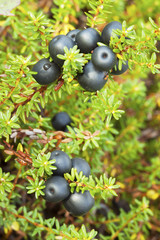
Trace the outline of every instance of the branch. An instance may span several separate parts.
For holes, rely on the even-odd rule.
[[[13,150],[13,146],[12,146],[8,143],[6,141],[2,141],[5,143],[3,145],[1,142],[1,146],[2,144],[5,148],[4,152],[9,155],[13,155],[19,158],[17,159],[16,160],[22,165],[32,164],[32,160],[29,155],[29,154],[23,152],[19,150],[17,152]]]
[[[103,0],[100,0],[100,5],[97,6],[96,12],[94,16],[93,16],[91,28],[94,28],[95,27],[95,23],[100,12],[101,9],[102,11],[103,7]]]
[[[136,213],[124,224],[123,225],[119,230],[117,230],[111,238],[110,240],[114,240],[117,236],[118,238],[119,233],[122,232],[125,227],[127,227],[127,226],[133,219],[134,221],[134,217],[135,218],[142,212],[147,208],[143,208],[138,212]]]

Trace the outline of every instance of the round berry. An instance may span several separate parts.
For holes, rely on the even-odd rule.
[[[44,192],[45,194],[44,198],[49,202],[52,202],[56,203],[62,201],[68,197],[70,193],[70,188],[68,183],[63,177],[59,176],[53,176],[47,180],[45,184]]]
[[[100,42],[101,40],[100,34],[94,29],[92,28],[88,28],[86,29],[81,31],[77,33],[76,38],[76,42],[78,46],[78,47],[82,53],[89,53],[97,47],[97,42]]]
[[[111,72],[112,75],[120,75],[124,73],[124,72],[128,70],[128,61],[125,61],[126,64],[122,64],[122,68],[120,71],[118,68],[119,60],[117,60],[116,67],[116,71],[114,67],[113,68]]]
[[[57,114],[53,116],[52,120],[51,120],[53,128],[54,128],[59,131],[66,131],[67,129],[67,125],[70,125],[72,121],[69,115],[65,112],[61,112],[57,113]]]
[[[86,90],[92,92],[102,89],[105,84],[107,81],[107,75],[108,73],[104,71],[100,71],[94,67],[93,63],[90,61],[84,66],[83,71],[83,73],[79,74],[77,79],[80,85]]]
[[[110,48],[106,46],[98,46],[100,47],[95,48],[93,52],[91,60],[92,60],[92,62],[96,68],[100,71],[109,71],[116,63],[116,56]]]
[[[87,161],[81,158],[74,158],[72,159],[71,160],[72,164],[72,168],[73,168],[77,169],[77,173],[80,173],[82,170],[83,174],[84,175],[86,175],[84,176],[89,177],[90,173],[90,167],[88,163],[86,162]]]
[[[75,43],[76,41],[76,37],[77,33],[81,31],[82,30],[76,29],[70,31],[65,35],[71,38]]]
[[[95,212],[95,215],[100,216],[102,216],[106,218],[108,217],[108,214],[110,210],[108,206],[106,204],[102,203],[100,203],[100,204],[97,208]]]
[[[102,40],[105,44],[109,45],[110,39],[112,35],[112,31],[115,30],[120,29],[118,30],[122,30],[122,24],[120,22],[116,21],[113,21],[111,22],[105,26],[102,32],[101,38],[102,36]]]
[[[115,213],[119,215],[121,210],[119,209],[123,209],[125,212],[129,212],[131,210],[128,202],[124,199],[119,199],[119,200],[115,198],[112,200],[113,207],[113,211],[114,209]]]
[[[54,159],[57,161],[54,163],[54,167],[55,165],[57,169],[55,170],[53,170],[53,174],[56,175],[62,175],[67,172],[70,172],[72,165],[71,160],[68,155],[64,152],[60,150],[56,150],[52,152],[51,153],[50,160]]]
[[[51,56],[55,63],[56,63],[60,66],[62,66],[64,62],[65,61],[57,57],[58,54],[64,55],[65,51],[64,53],[64,47],[67,47],[69,49],[74,47],[75,43],[70,37],[64,35],[60,35],[55,37],[54,37],[49,44],[49,52]]]
[[[70,196],[66,199],[63,201],[65,209],[68,211],[73,215],[76,216],[80,216],[85,214],[93,207],[94,203],[95,202],[93,197],[91,195],[89,191],[85,191],[84,193],[75,191],[72,195],[71,193]]]
[[[59,77],[61,73],[59,66],[55,63],[54,62],[50,62],[49,59],[44,58],[39,61],[33,66],[32,71],[37,72],[37,74],[34,74],[32,75],[37,82],[42,85],[47,85],[57,80]]]

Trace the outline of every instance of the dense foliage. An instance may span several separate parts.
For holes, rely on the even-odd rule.
[[[160,131],[159,127],[160,115],[160,85],[158,77],[160,66],[159,62],[160,38],[159,16],[160,4],[158,0],[153,1],[95,0],[39,0],[21,0],[20,4],[9,12],[0,10],[0,78],[0,193],[0,239],[68,239],[143,240],[159,240],[160,230],[160,206],[159,202],[160,194]],[[82,71],[83,67],[91,58],[91,54],[82,54],[76,47],[65,49],[65,55],[59,57],[65,60],[61,76],[57,81],[46,86],[41,86],[34,80],[32,68],[40,59],[49,57],[48,46],[53,37],[62,34],[67,34],[70,30],[91,27],[101,32],[105,25],[112,21],[118,21],[122,23],[122,31],[117,30],[110,42],[110,47],[119,59],[119,67],[128,59],[129,70],[122,75],[116,76],[109,74],[107,82],[101,91],[93,92],[86,91],[77,83],[77,72]],[[94,206],[86,215],[79,217],[74,217],[66,211],[62,203],[47,203],[43,197],[46,180],[53,174],[55,160],[50,160],[51,152],[57,149],[66,152],[71,158],[82,157],[88,162],[91,168],[91,175],[87,177],[73,169],[64,175],[70,186],[71,192],[88,190],[95,200]],[[52,125],[52,117],[59,112],[67,112],[73,121],[68,127],[69,132],[55,131]]]

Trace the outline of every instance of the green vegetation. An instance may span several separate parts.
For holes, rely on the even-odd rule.
[[[1,7],[0,15],[0,146],[0,239],[65,240],[89,240],[93,239],[118,240],[158,240],[160,235],[160,211],[159,207],[160,189],[160,130],[159,126],[160,118],[160,84],[159,80],[160,66],[160,20],[159,16],[160,4],[158,0],[153,1],[137,0],[130,1],[120,0],[47,0],[21,0],[20,5],[12,4],[7,11]],[[58,57],[64,60],[61,76],[54,82],[47,85],[39,85],[32,76],[35,72],[31,69],[41,58],[49,58],[48,46],[53,37],[62,34],[66,35],[70,30],[90,27],[95,29],[101,34],[105,25],[113,21],[118,21],[122,23],[122,30],[115,30],[109,46],[119,60],[119,67],[128,60],[129,70],[121,75],[108,74],[108,80],[105,85],[100,91],[88,92],[80,86],[77,80],[77,73],[83,71],[83,67],[91,58],[91,53],[84,54],[75,46],[69,50],[65,48],[65,54]],[[63,151],[68,154],[70,158],[82,157],[90,164],[91,174],[88,178],[74,169],[63,175],[70,186],[71,192],[88,190],[95,200],[94,207],[85,215],[76,218],[66,211],[62,203],[47,203],[43,196],[46,180],[53,175],[55,159],[50,160],[51,152],[57,149]],[[67,131],[56,131],[52,125],[52,117],[59,112],[67,112],[72,121]],[[104,44],[98,42],[99,46]]]

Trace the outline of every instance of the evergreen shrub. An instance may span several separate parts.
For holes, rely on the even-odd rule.
[[[115,0],[20,0],[2,0],[0,6],[0,135],[0,239],[16,240],[37,239],[54,240],[89,240],[93,239],[110,240],[160,240],[160,138],[160,84],[159,80],[160,66],[160,58],[159,54],[160,46],[160,2],[148,0],[135,1]],[[31,69],[39,60],[46,58],[52,61],[48,49],[50,41],[58,35],[65,35],[72,30],[79,29],[93,28],[101,35],[105,25],[115,20],[122,24],[122,29],[114,30],[109,45],[116,56],[119,69],[128,61],[128,70],[120,75],[113,75],[109,70],[106,82],[102,89],[92,92],[82,89],[77,80],[77,75],[83,72],[83,68],[92,57],[92,52],[86,53],[80,52],[76,45],[72,48],[64,48],[64,53],[57,56],[63,63],[61,74],[57,80],[47,85],[40,85],[32,76],[37,73]],[[64,151],[71,158],[84,158],[91,168],[91,173],[88,178],[74,168],[63,176],[69,184],[71,193],[89,191],[95,202],[93,207],[85,214],[81,216],[74,216],[66,210],[62,202],[57,203],[47,202],[44,197],[45,182],[54,174],[55,166],[55,159],[50,159],[51,153],[56,150]],[[52,119],[58,112],[66,112],[71,119],[71,123],[62,131],[54,129],[52,125]],[[103,42],[99,42],[97,46],[104,46]]]

